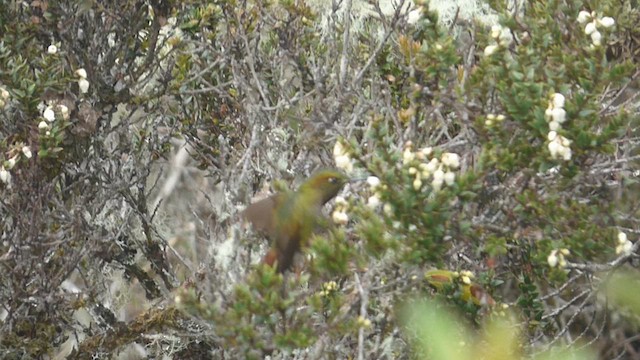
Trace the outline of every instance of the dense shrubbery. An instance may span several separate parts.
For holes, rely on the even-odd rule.
[[[620,277],[618,273],[638,266],[637,175],[638,72],[640,12],[636,1],[536,2],[512,10],[493,0],[501,25],[458,19],[446,28],[426,6],[410,12],[405,5],[389,15],[378,8],[359,19],[339,15],[351,1],[325,15],[294,1],[214,1],[209,3],[116,1],[108,4],[68,1],[0,4],[0,210],[0,265],[0,352],[3,358],[38,358],[47,356],[82,358],[126,351],[132,356],[195,358],[294,356],[302,358],[412,358],[425,351],[438,360],[483,353],[489,358],[513,358],[568,346],[591,345],[590,353],[608,359],[637,352],[637,273]],[[258,263],[267,242],[240,227],[236,214],[271,179],[296,185],[319,166],[337,166],[350,175],[370,178],[347,186],[332,217],[338,223],[313,238],[302,271],[281,275]],[[454,321],[447,313],[457,312],[466,320]]]

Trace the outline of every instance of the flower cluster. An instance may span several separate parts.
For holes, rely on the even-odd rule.
[[[549,141],[548,148],[552,158],[556,159],[561,158],[566,161],[571,160],[572,152],[570,147],[571,141],[554,131],[550,131],[548,134],[548,139]]]
[[[423,181],[431,179],[431,186],[434,191],[439,191],[444,184],[451,186],[455,180],[455,174],[453,170],[459,169],[460,163],[459,155],[452,153],[443,153],[439,159],[434,157],[427,161],[429,156],[433,155],[433,149],[429,147],[422,148],[416,152],[412,151],[412,142],[406,142],[403,154],[403,165],[409,166],[408,171],[410,175],[414,176],[413,186],[414,190],[419,191],[423,185]],[[420,162],[415,167],[416,160]]]
[[[8,91],[5,88],[1,87],[0,88],[0,109],[4,108],[10,97],[10,95]]]
[[[580,24],[586,23],[584,30],[585,35],[590,35],[592,41],[592,45],[596,47],[601,45],[602,41],[602,35],[598,29],[599,26],[605,28],[609,28],[615,24],[615,20],[610,17],[606,17],[598,18],[595,12],[580,11],[578,15],[577,20]]]
[[[561,93],[554,93],[551,97],[547,108],[545,112],[545,118],[549,126],[549,131],[547,138],[549,142],[547,146],[552,158],[557,159],[562,159],[566,161],[571,160],[572,152],[570,147],[571,141],[570,140],[556,132],[562,128],[562,124],[566,121],[566,111],[564,110],[565,98]]]
[[[349,154],[340,141],[337,141],[334,146],[333,153],[335,162],[337,168],[342,169],[345,173],[350,174],[353,170],[353,162]]]
[[[564,109],[565,98],[562,94],[558,93],[554,93],[551,97],[549,101],[547,109],[545,111],[545,118],[549,125],[550,131],[557,131],[561,128],[561,124],[566,121],[566,112]]]
[[[565,258],[566,255],[567,257],[570,253],[569,249],[564,248],[562,249],[553,249],[547,259],[547,261],[550,267],[555,268],[553,267],[559,266],[560,268],[564,268],[567,264]]]
[[[8,186],[12,185],[11,184],[11,175],[10,170],[12,170],[20,159],[21,155],[28,159],[32,157],[31,147],[27,146],[20,142],[13,145],[10,149],[8,153],[8,160],[4,161],[0,167],[0,181]]]
[[[485,121],[485,126],[490,127],[494,125],[496,123],[500,123],[504,121],[506,117],[504,117],[506,116],[501,114],[497,115],[493,114],[488,114]]]
[[[358,327],[365,328],[370,328],[372,324],[370,320],[362,316],[358,316],[357,321],[357,323]]]
[[[500,48],[506,48],[511,44],[513,40],[513,36],[510,29],[506,27],[499,25],[494,25],[491,29],[491,36],[494,41],[493,43],[487,46],[484,50],[484,56],[490,56],[496,52]]]
[[[618,241],[618,245],[616,247],[616,254],[620,255],[621,253],[625,256],[629,256],[631,254],[633,245],[628,239],[626,233],[622,232],[619,232],[617,237]]]
[[[381,201],[380,197],[381,195],[380,190],[386,186],[381,186],[381,183],[378,177],[374,176],[369,176],[366,181],[369,186],[373,194],[368,198],[367,202],[367,206],[372,209],[376,208],[380,205]]]
[[[322,288],[323,289],[319,292],[319,296],[326,297],[332,294],[337,291],[338,287],[337,288],[337,283],[334,281],[331,281],[323,283]]]
[[[466,270],[462,270],[459,274],[459,276],[461,280],[463,283],[468,285],[471,284],[471,279],[473,279],[475,277],[473,273],[470,271]]]
[[[63,120],[68,120],[70,116],[68,107],[66,105],[60,104],[49,103],[49,105],[45,105],[43,102],[39,106],[42,112],[42,118],[44,119],[39,122],[38,128],[41,130],[46,130],[46,136],[50,135],[49,131],[50,127],[49,123],[53,123],[56,119],[56,110]]]
[[[348,214],[346,212],[348,209],[348,203],[345,198],[341,196],[337,196],[335,200],[335,205],[334,209],[332,213],[332,220],[337,224],[342,225],[346,225],[349,220]]]
[[[79,68],[81,69],[76,70],[75,74],[79,77],[78,83],[81,93],[87,93],[90,85],[89,81],[87,79],[87,73],[85,69],[83,68]]]

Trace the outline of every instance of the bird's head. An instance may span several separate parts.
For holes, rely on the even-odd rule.
[[[332,170],[322,170],[315,173],[306,181],[300,186],[299,191],[302,193],[311,193],[316,194],[323,204],[334,198],[349,180],[347,176],[336,170]]]

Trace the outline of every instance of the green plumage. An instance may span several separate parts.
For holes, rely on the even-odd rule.
[[[319,219],[323,205],[337,195],[348,180],[346,176],[336,170],[323,170],[316,173],[301,185],[297,191],[282,191],[247,207],[241,215],[252,224],[255,229],[266,234],[272,240],[272,248],[265,258],[265,262],[272,264],[277,261],[277,270],[282,272],[291,267],[295,255],[307,242],[319,224]]]

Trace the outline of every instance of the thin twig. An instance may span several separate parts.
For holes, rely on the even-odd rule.
[[[363,287],[358,276],[357,272],[354,273],[354,277],[357,289],[360,296],[360,317],[365,320],[367,316],[368,294]],[[359,328],[358,339],[358,360],[364,360],[364,326],[361,325]]]
[[[341,86],[345,86],[344,85],[346,81],[346,77],[348,62],[348,58],[350,38],[351,16],[352,4],[352,0],[347,0],[346,4],[344,24],[343,41],[343,46],[340,64],[340,72],[339,81]]]

